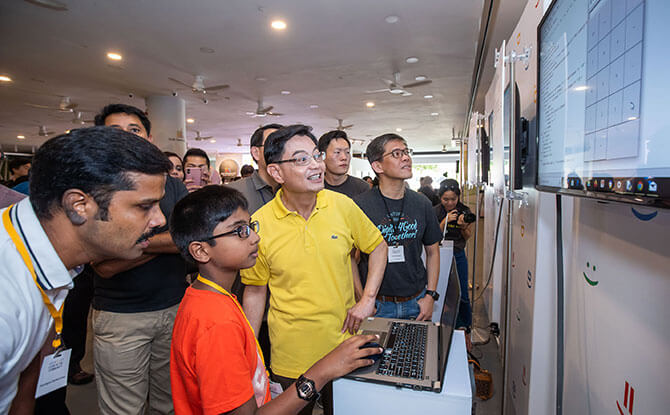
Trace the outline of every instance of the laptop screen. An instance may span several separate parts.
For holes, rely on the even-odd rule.
[[[439,379],[443,382],[446,369],[446,363],[448,356],[457,315],[460,302],[460,289],[459,278],[454,258],[452,260],[447,287],[446,296],[444,302],[438,334],[439,340]]]

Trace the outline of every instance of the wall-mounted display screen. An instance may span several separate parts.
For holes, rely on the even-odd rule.
[[[558,191],[570,194],[670,207],[670,83],[668,75],[670,57],[666,51],[670,33],[670,3],[666,0],[554,0],[538,28],[538,97],[537,101],[538,129],[538,160],[537,185],[540,190]]]

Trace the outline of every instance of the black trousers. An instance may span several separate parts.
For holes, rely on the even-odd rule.
[[[71,415],[65,403],[66,397],[66,387],[63,387],[36,399],[34,414],[37,415]]]
[[[85,354],[86,348],[87,326],[88,315],[94,291],[93,281],[94,272],[88,264],[78,276],[74,278],[74,288],[70,290],[64,302],[63,319],[63,327],[62,338],[65,346],[72,349],[70,361],[69,375],[75,374],[81,370],[80,363]]]

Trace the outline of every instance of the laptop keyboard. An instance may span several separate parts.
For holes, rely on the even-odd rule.
[[[415,379],[423,379],[427,336],[427,325],[398,322],[393,322],[389,332],[389,336],[385,351],[381,357],[379,366],[376,373],[382,375],[394,376]]]

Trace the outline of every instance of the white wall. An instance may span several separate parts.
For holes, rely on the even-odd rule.
[[[667,303],[670,290],[670,210],[659,211],[651,221],[638,220],[632,209],[648,213],[656,211],[623,204],[601,202],[562,196],[562,205],[565,284],[565,368],[563,414],[617,414],[617,403],[623,408],[625,382],[635,390],[634,414],[666,414],[670,405],[668,363],[670,359],[670,308]],[[502,335],[509,333],[509,364],[504,414],[555,414],[556,366],[556,195],[536,191],[533,186],[527,186],[528,205],[513,207],[510,289],[510,327]],[[484,264],[485,278],[491,264],[495,223],[502,183],[502,127],[500,123],[503,76],[500,67],[486,96],[486,118],[494,110],[494,123],[488,130],[494,150],[492,176],[494,184],[485,188],[485,211]],[[536,27],[549,2],[530,1],[527,5],[518,25],[508,42],[508,47],[522,53],[524,46],[533,45],[533,54],[537,53]],[[505,260],[499,255],[504,251],[506,238],[500,237],[492,282],[485,296],[491,320],[503,323]],[[522,63],[516,66],[517,82],[520,92],[521,115],[529,119],[535,117],[536,56],[532,55],[530,68],[524,72]],[[499,233],[504,236],[504,218]]]

